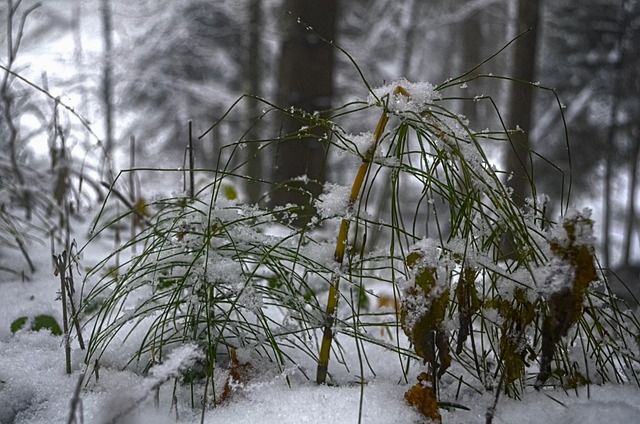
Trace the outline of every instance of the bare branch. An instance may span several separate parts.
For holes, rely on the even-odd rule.
[[[41,3],[36,3],[29,8],[24,12],[22,14],[19,27],[18,32],[15,39],[15,43],[13,47],[12,58],[15,58],[19,49],[24,33],[24,28],[26,20],[30,13],[31,13],[42,5]]]

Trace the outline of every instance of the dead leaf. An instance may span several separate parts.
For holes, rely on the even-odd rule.
[[[230,349],[230,360],[229,377],[226,382],[223,391],[220,402],[221,404],[230,400],[234,392],[234,384],[247,383],[250,378],[250,374],[252,367],[250,363],[241,363],[238,359],[235,349]]]
[[[408,403],[417,408],[426,417],[437,423],[442,423],[442,419],[439,410],[437,397],[434,391],[434,386],[432,377],[424,372],[417,377],[418,383],[416,384],[407,391],[404,396]]]

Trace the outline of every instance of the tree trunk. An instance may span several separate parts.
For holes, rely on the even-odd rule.
[[[262,14],[261,5],[261,0],[249,0],[248,16],[249,30],[245,60],[246,84],[249,95],[256,96],[261,96],[261,75],[260,71],[261,61],[260,35],[261,31],[261,18]],[[251,179],[258,179],[263,177],[263,163],[262,159],[259,155],[259,146],[255,141],[261,137],[254,125],[245,137],[250,141],[246,148],[246,158],[247,162],[246,169],[247,176],[250,178],[245,181],[245,189],[249,203],[254,203],[258,202],[263,188],[261,184]],[[258,118],[259,114],[258,101],[253,98],[248,98],[247,113],[248,124],[252,125],[254,120]]]
[[[533,88],[530,84],[522,83],[513,83],[508,99],[509,121],[508,129],[518,129],[511,137],[511,144],[506,153],[506,167],[508,171],[513,173],[513,179],[508,183],[513,189],[513,199],[519,207],[524,206],[524,199],[532,194],[530,188],[531,171],[529,149],[529,137],[532,121],[533,95]],[[513,60],[513,78],[533,83],[535,74],[537,34],[539,7],[539,0],[518,0],[517,6],[516,29],[518,34],[528,29],[531,29],[516,42]]]
[[[279,68],[277,103],[280,107],[300,109],[310,113],[330,109],[333,90],[334,48],[320,39],[315,33],[329,40],[334,40],[336,31],[337,0],[313,1],[289,0],[284,3],[286,13],[290,13],[282,44]],[[321,191],[325,176],[325,160],[329,144],[318,140],[319,135],[306,138],[282,141],[277,144],[274,161],[272,182],[278,185],[271,194],[270,200],[271,206],[280,206],[292,203],[307,207]],[[287,117],[282,121],[281,132],[285,135],[298,130],[302,124],[295,120]],[[310,209],[306,207],[298,224],[304,224],[309,217]],[[306,176],[305,182],[293,180],[301,176]],[[305,25],[311,26],[313,31],[306,30]]]
[[[516,43],[513,58],[512,72],[514,78],[525,81],[524,83],[512,83],[508,99],[508,117],[507,126],[509,130],[517,129],[510,135],[510,144],[505,151],[505,162],[506,170],[512,174],[512,178],[506,183],[513,189],[512,198],[517,207],[523,208],[527,197],[533,196],[532,171],[530,161],[529,135],[532,122],[533,94],[533,87],[526,82],[533,82],[535,75],[537,31],[538,22],[539,0],[518,0],[516,14],[516,33],[519,34],[529,29]],[[511,234],[507,234],[502,243],[501,250],[504,257],[518,258],[519,252]]]
[[[418,25],[418,21],[421,17],[421,11],[423,3],[423,0],[413,0],[409,19],[409,23],[405,33],[405,43],[402,60],[401,71],[401,75],[408,79],[411,79],[411,62],[415,53],[415,48]]]
[[[482,53],[483,40],[481,24],[480,11],[476,11],[460,24],[459,36],[461,40],[462,51],[460,57],[459,68],[456,74],[462,74],[468,71],[481,62],[483,58]],[[477,125],[477,102],[467,100],[462,103],[462,113],[470,122],[471,126]],[[483,91],[479,88],[480,80],[476,80],[473,85],[475,90],[479,93]],[[481,69],[477,69],[470,77],[479,73]],[[469,95],[468,92],[462,92],[463,97]]]
[[[114,140],[113,139],[113,93],[112,70],[113,61],[112,60],[112,17],[110,5],[110,0],[101,0],[103,46],[103,63],[102,86],[102,100],[104,108],[104,123],[105,127],[104,138],[105,160],[104,165],[108,173],[111,169],[110,163],[113,159]]]
[[[602,218],[603,224],[602,262],[605,267],[612,267],[614,262],[611,258],[611,229],[613,222],[613,215],[612,213],[614,200],[617,195],[613,190],[614,182],[614,167],[616,166],[614,154],[616,147],[616,138],[618,131],[617,117],[621,103],[621,99],[625,88],[622,83],[624,66],[627,54],[625,47],[625,37],[628,26],[628,22],[626,18],[619,22],[618,35],[615,46],[617,59],[613,65],[615,79],[611,96],[611,107],[609,111],[609,125],[607,133],[607,141],[608,147],[605,156],[605,178],[603,190],[603,207]],[[633,202],[634,198],[629,200]]]
[[[625,217],[624,230],[625,237],[623,251],[623,264],[628,267],[632,261],[632,244],[633,236],[636,231],[637,214],[635,205],[636,201],[636,193],[638,178],[638,163],[640,160],[640,140],[637,139],[637,135],[640,131],[636,129],[635,131],[632,131],[635,141],[631,150],[630,158],[631,160],[629,173],[628,204]]]

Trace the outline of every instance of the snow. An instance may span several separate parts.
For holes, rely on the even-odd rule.
[[[146,376],[135,364],[126,366],[146,332],[137,328],[126,338],[120,335],[102,355],[99,379],[92,364],[84,365],[85,352],[72,339],[72,375],[65,375],[62,339],[43,330],[35,332],[25,329],[12,333],[9,329],[12,322],[22,316],[51,315],[61,323],[57,278],[52,273],[48,245],[34,247],[33,257],[38,258],[38,272],[28,281],[20,281],[17,276],[0,274],[3,293],[0,302],[0,423],[48,423],[67,422],[76,388],[81,382],[79,397],[82,408],[75,411],[87,423],[199,423],[202,412],[198,393],[192,407],[190,385],[173,381],[181,369],[199,360],[199,353],[195,345],[175,346],[162,363],[155,364]],[[366,361],[343,329],[335,338],[343,345],[342,356],[332,358],[330,369],[333,386],[317,385],[309,379],[314,375],[314,360],[295,349],[287,351],[290,359],[278,365],[248,352],[238,352],[239,357],[254,368],[248,380],[231,382],[232,396],[222,404],[205,410],[203,423],[248,423],[403,423],[424,422],[424,418],[404,401],[404,393],[414,384],[421,367],[413,360],[405,377],[403,369],[407,362],[397,352],[380,346],[364,345]],[[546,389],[538,393],[529,387],[519,401],[502,396],[497,406],[493,423],[599,423],[605,418],[609,424],[634,422],[640,411],[637,402],[640,391],[635,384],[592,386],[567,393],[559,389]],[[482,393],[456,385],[461,371],[454,367],[441,386],[441,400],[468,408],[441,409],[444,423],[484,423],[486,410],[493,404],[494,394],[489,390]],[[284,228],[270,226],[271,232],[261,233],[238,222],[243,219],[269,220],[256,209],[243,208],[235,203],[222,200],[212,212],[221,221],[239,223],[228,228],[238,240],[257,241],[288,234]],[[316,205],[321,218],[339,217],[347,209],[350,187],[327,183]],[[218,277],[239,288],[244,282],[242,267],[228,256],[211,252],[207,267],[210,277]],[[328,268],[333,264],[333,242],[301,246],[306,257]],[[442,250],[430,239],[425,238],[410,248],[425,253],[422,265],[442,266]],[[593,235],[588,222],[590,211],[568,213],[567,219],[584,218],[576,230],[576,243],[591,243]],[[422,107],[435,96],[427,85],[416,87],[405,84],[410,93],[420,93],[414,100],[392,99],[407,102],[402,108]],[[245,288],[239,301],[255,313],[264,307],[260,295],[250,286]],[[84,265],[88,265],[112,250],[113,246],[98,242],[92,250],[85,251]],[[565,285],[569,272],[558,264],[557,279],[549,278],[550,285]],[[201,232],[209,225],[202,214],[202,222],[185,223],[185,229]],[[468,253],[463,240],[451,240],[450,253]],[[17,254],[2,251],[0,266],[20,260]],[[217,379],[223,387],[230,375],[222,371]],[[310,352],[317,353],[317,346],[310,339],[305,346]],[[513,290],[514,284],[498,284],[504,290]],[[190,250],[188,232],[181,241]],[[484,259],[470,253],[473,260],[483,264]],[[385,339],[382,343],[397,344],[397,340]],[[361,146],[370,137],[363,134]],[[559,229],[557,239],[565,237]]]
[[[29,281],[10,281],[3,275],[3,295],[0,300],[0,423],[67,423],[74,391],[82,372],[86,372],[83,389],[80,393],[84,423],[104,423],[133,404],[133,412],[117,423],[200,423],[201,409],[197,406],[191,409],[188,388],[178,386],[178,420],[172,404],[173,381],[169,380],[160,386],[159,407],[154,406],[154,396],[148,389],[176,375],[178,369],[198,358],[193,345],[178,346],[164,363],[156,365],[146,377],[131,369],[123,369],[127,359],[118,349],[105,353],[104,362],[97,382],[92,367],[84,368],[84,353],[73,339],[72,361],[73,373],[67,376],[64,371],[64,351],[60,337],[51,335],[45,330],[34,332],[25,329],[13,334],[8,330],[11,322],[19,316],[47,313],[60,320],[59,304],[56,299],[57,279],[48,269],[46,255],[40,255],[39,272]],[[424,422],[418,412],[405,403],[403,395],[413,383],[419,366],[413,364],[405,382],[397,353],[378,347],[366,347],[368,358],[376,372],[375,376],[364,366],[365,385],[359,384],[360,370],[356,351],[347,338],[340,337],[345,345],[345,359],[350,365],[350,372],[339,365],[331,365],[337,386],[319,386],[305,377],[313,375],[313,361],[297,358],[298,366],[286,365],[282,370],[265,360],[255,362],[256,371],[250,380],[236,384],[232,398],[222,405],[206,411],[204,422],[281,424],[294,423],[405,423]],[[603,386],[593,386],[566,393],[561,390],[526,391],[521,401],[501,397],[497,407],[494,424],[518,423],[600,424],[603,419],[609,424],[636,422],[640,412],[637,401],[640,391],[634,384],[620,385],[611,384]],[[470,409],[441,410],[444,423],[485,423],[485,411],[493,403],[493,395],[488,392],[483,395],[464,389],[456,399],[455,378],[441,388],[444,400],[458,403]],[[4,255],[0,261],[17,259]]]
[[[222,406],[206,412],[205,423],[260,423],[264,424],[311,423],[357,423],[360,403],[362,395],[362,423],[404,423],[421,422],[419,414],[404,403],[403,394],[408,387],[394,380],[379,378],[363,386],[349,384],[339,387],[318,386],[311,382],[291,378],[292,384],[290,388],[282,376],[276,376],[269,381],[245,385],[236,398]],[[79,373],[77,369],[71,377],[64,375],[59,338],[40,332],[22,334],[0,342],[0,375],[4,383],[0,391],[0,423],[47,423],[66,422],[70,403]],[[637,403],[640,390],[633,386],[612,386],[601,387],[591,386],[589,397],[585,389],[566,394],[559,392],[527,393],[523,401],[502,398],[498,405],[494,423],[536,424],[541,423],[598,424],[604,419],[610,424],[635,422],[640,412]],[[103,369],[99,384],[91,384],[81,394],[85,423],[102,422],[110,411],[129,400],[144,382],[143,378],[127,371]],[[162,387],[159,409],[154,408],[152,399],[147,399],[136,411],[132,420],[119,422],[143,423],[152,422],[161,424],[176,422],[174,413],[169,412],[171,383]],[[461,401],[472,410],[443,411],[443,423],[484,423],[484,413],[492,398],[486,395]],[[199,423],[199,410],[192,410],[181,404],[178,423]]]
[[[368,132],[365,132],[358,135],[351,135],[350,137],[346,137],[354,144],[356,151],[359,156],[364,156],[367,151],[371,146],[374,142],[374,138],[372,133]]]
[[[393,112],[409,112],[420,113],[433,101],[441,98],[440,93],[436,91],[434,86],[427,82],[410,82],[405,79],[400,79],[391,83],[378,88],[375,88],[368,98],[368,103],[372,105],[376,104],[380,101],[384,101],[389,110]],[[405,94],[398,91],[399,86],[409,94],[408,98]]]
[[[351,187],[330,183],[325,183],[323,187],[323,192],[315,203],[318,214],[323,218],[331,218],[344,215],[345,211],[348,211],[349,199],[351,191]]]

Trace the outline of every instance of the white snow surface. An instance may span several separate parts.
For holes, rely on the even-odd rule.
[[[181,364],[196,359],[192,346],[178,348],[175,355],[146,377],[124,367],[128,356],[117,349],[105,352],[98,382],[83,363],[85,353],[79,349],[77,340],[73,340],[72,362],[73,374],[66,375],[64,369],[64,351],[61,337],[52,335],[45,330],[38,332],[22,330],[12,335],[9,329],[11,322],[22,315],[50,314],[60,321],[61,315],[57,293],[59,281],[49,269],[46,255],[41,255],[38,265],[41,271],[27,281],[10,281],[4,273],[0,282],[3,294],[0,298],[0,423],[67,423],[74,391],[81,373],[87,371],[86,384],[80,394],[84,422],[103,424],[139,399],[144,400],[117,423],[200,423],[202,410],[197,406],[191,409],[188,387],[178,387],[178,420],[171,404],[173,379],[161,385],[158,408],[154,404],[154,394],[145,397],[142,391],[161,379],[169,378]],[[349,373],[332,358],[330,369],[336,381],[336,386],[319,386],[305,376],[314,377],[313,361],[296,358],[302,369],[292,365],[280,369],[266,361],[255,363],[256,374],[250,381],[237,385],[229,402],[205,412],[204,423],[244,424],[249,423],[273,424],[300,423],[412,423],[425,422],[419,413],[405,402],[403,395],[415,381],[419,366],[412,366],[408,382],[404,381],[397,354],[380,348],[367,348],[368,359],[376,369],[375,376],[364,367],[366,384],[358,385],[360,371],[356,349],[346,340],[345,345],[345,360],[351,364]],[[640,390],[634,384],[594,386],[567,393],[560,390],[527,391],[520,402],[501,395],[495,415],[494,424],[520,423],[597,424],[635,423],[640,415]],[[493,395],[462,390],[458,399],[446,399],[471,409],[441,410],[444,423],[484,423],[486,410],[493,403]],[[11,257],[4,252],[0,262],[18,261],[18,256]],[[132,352],[133,348],[127,345],[126,352]],[[140,340],[129,340],[132,345]]]

